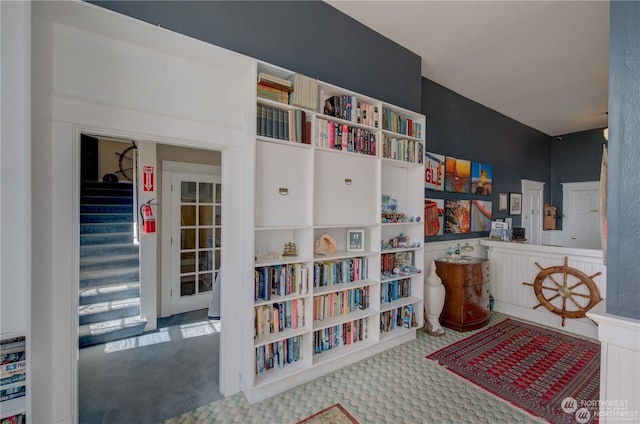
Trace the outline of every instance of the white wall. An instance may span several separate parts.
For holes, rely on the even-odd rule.
[[[0,74],[1,80],[0,93],[1,97],[0,110],[0,303],[0,335],[7,336],[17,333],[27,336],[27,352],[31,351],[30,342],[29,325],[31,266],[31,178],[30,79],[31,60],[30,55],[31,25],[31,4],[27,2],[6,2],[0,2]],[[27,386],[30,391],[31,369],[27,368]],[[7,401],[2,408],[3,415],[10,412]],[[24,400],[19,403],[28,409],[29,405]]]
[[[42,2],[32,5],[38,19],[33,22],[34,75],[34,120],[33,159],[34,175],[33,200],[34,256],[39,259],[33,263],[33,314],[34,344],[32,362],[39,365],[34,371],[33,410],[31,422],[77,422],[77,311],[78,261],[79,136],[82,131],[116,137],[222,151],[223,165],[223,216],[228,217],[224,224],[222,242],[225,247],[222,257],[222,313],[225,317],[225,327],[221,336],[221,391],[226,396],[240,391],[241,356],[236,353],[246,348],[238,335],[243,328],[250,326],[250,318],[242,315],[250,306],[244,304],[252,298],[245,290],[233,288],[233,282],[252,281],[255,105],[255,60],[82,2]],[[155,261],[155,255],[142,257],[142,261]],[[143,292],[150,289],[144,280]]]

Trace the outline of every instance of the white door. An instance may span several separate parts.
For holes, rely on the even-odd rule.
[[[171,281],[171,309],[173,314],[208,308],[210,303],[213,285],[220,266],[221,238],[221,182],[220,175],[183,173],[173,173],[171,195],[172,212],[171,239],[172,262]]]
[[[541,244],[542,216],[542,207],[543,187],[544,183],[534,181],[524,180],[522,182],[523,195],[522,202],[522,217],[521,224],[525,231],[525,236],[530,244]]]
[[[597,249],[601,249],[600,226],[600,217],[599,213],[600,203],[600,197],[599,190],[576,190],[570,192],[570,210],[567,210],[568,225],[569,229],[568,247],[576,248]]]

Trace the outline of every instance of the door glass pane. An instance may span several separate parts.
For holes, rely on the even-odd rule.
[[[212,206],[199,206],[199,225],[204,226],[209,226],[213,224],[213,219],[212,214],[213,210]]]
[[[183,181],[181,184],[181,203],[196,203],[196,182],[187,181]]]
[[[213,232],[212,228],[200,228],[199,231],[199,248],[209,248],[213,247]]]
[[[203,292],[208,292],[212,290],[213,277],[213,273],[205,273],[199,275],[198,286],[198,292],[202,293]]]
[[[192,273],[196,271],[195,256],[195,252],[183,252],[181,255],[181,273]]]
[[[202,203],[213,203],[213,184],[211,183],[201,183],[203,182],[199,183],[199,201]]]
[[[196,226],[196,207],[191,205],[181,205],[181,226]]]
[[[213,252],[212,250],[210,251],[201,251],[199,254],[199,270],[202,271],[212,271],[213,269]]]
[[[220,226],[221,224],[221,206],[216,206],[215,209],[215,215],[216,213],[215,221],[215,225]]]
[[[219,248],[221,245],[221,232],[219,228],[213,230],[215,235],[214,238],[215,242],[215,246],[213,247]]]
[[[215,251],[215,268],[218,269],[220,265],[220,251],[221,250],[217,249]]]
[[[215,184],[215,202],[219,204],[220,202],[221,204],[221,197],[222,191],[221,184]]]
[[[195,275],[184,275],[186,276],[181,276],[181,286],[180,295],[183,296],[187,296],[195,294]]]
[[[195,229],[185,229],[181,230],[181,248],[184,249],[195,249]]]

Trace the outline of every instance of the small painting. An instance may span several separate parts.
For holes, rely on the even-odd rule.
[[[444,199],[433,199],[425,198],[424,209],[424,230],[425,236],[430,237],[439,235],[443,235],[444,229]]]
[[[471,166],[471,193],[478,195],[491,195],[492,191],[492,167],[487,164],[473,162]]]
[[[364,230],[360,229],[348,229],[347,232],[347,251],[364,251]]]
[[[467,160],[458,159],[454,157],[447,156],[445,162],[445,190],[449,192],[462,193],[470,193],[470,172],[471,162]]]
[[[459,200],[447,199],[445,202],[445,216],[444,220],[445,224],[444,233],[452,233],[456,234],[469,233],[470,229],[470,200]]]
[[[492,208],[492,202],[489,201],[473,200],[471,202],[471,232],[480,232],[487,231],[487,232],[491,230]]]
[[[522,213],[522,193],[510,193],[509,196],[509,214],[512,215],[521,215]]]
[[[444,191],[445,167],[445,156],[438,154],[427,152],[425,154],[425,188],[437,191]]]
[[[506,192],[502,192],[500,193],[499,194],[499,211],[507,211],[508,209],[508,195]]]

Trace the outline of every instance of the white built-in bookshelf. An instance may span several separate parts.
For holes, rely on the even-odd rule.
[[[251,338],[253,368],[245,371],[254,377],[244,392],[250,402],[256,402],[351,363],[415,338],[417,329],[423,326],[424,237],[423,212],[423,193],[425,137],[425,116],[266,63],[259,63],[256,118],[255,275],[253,293],[253,331]],[[335,243],[335,249],[322,255],[316,245],[322,239]],[[288,99],[276,87],[291,80]],[[296,244],[293,256],[284,255],[288,243]],[[350,235],[363,238],[358,245],[350,245]]]

